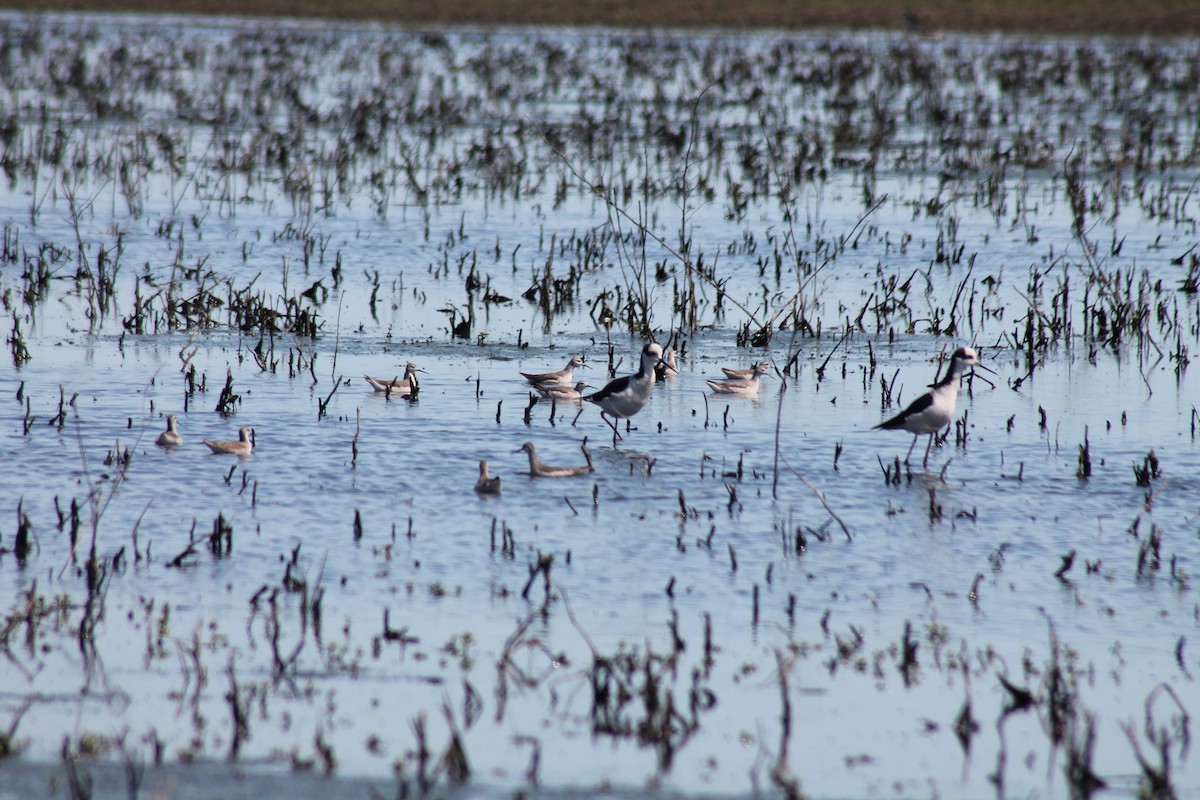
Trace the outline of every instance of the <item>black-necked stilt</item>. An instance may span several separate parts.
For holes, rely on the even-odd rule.
[[[167,429],[158,436],[155,443],[160,446],[169,447],[181,446],[184,440],[178,430],[178,423],[176,415],[167,415]]]
[[[761,388],[761,378],[768,373],[771,367],[770,362],[762,361],[747,370],[735,370],[727,368],[722,368],[728,377],[723,380],[706,380],[707,384],[714,393],[723,394],[757,395]]]
[[[587,464],[583,466],[573,467],[552,466],[544,463],[538,458],[534,444],[530,442],[524,443],[518,452],[525,451],[528,455],[530,466],[529,477],[548,477],[552,478],[567,477],[585,474],[593,471],[592,461],[589,453],[586,448],[586,439],[583,448]]]
[[[531,384],[536,387],[547,387],[560,386],[568,388],[573,385],[573,373],[574,369],[587,367],[583,356],[573,356],[563,369],[555,372],[535,374],[521,372],[521,374]]]
[[[478,494],[497,495],[501,493],[501,476],[489,476],[488,460],[481,460],[479,463],[479,477],[475,485],[474,489]]]
[[[663,348],[655,342],[649,342],[642,350],[639,370],[633,375],[620,377],[610,381],[602,390],[582,398],[601,407],[601,416],[614,432],[614,445],[618,438],[622,438],[615,423],[608,418],[628,418],[638,413],[650,399],[656,379],[655,367],[663,361]]]
[[[205,445],[209,447],[213,454],[220,454],[235,455],[241,457],[246,457],[252,454],[254,447],[254,430],[249,427],[240,427],[239,432],[239,441],[222,441],[202,440]]]
[[[425,371],[412,362],[407,362],[403,378],[388,381],[381,380],[364,375],[365,380],[370,384],[374,391],[397,396],[408,396],[416,394],[419,388],[416,373]]]
[[[582,391],[590,385],[585,381],[579,381],[574,386],[548,385],[536,385],[532,387],[542,396],[560,402],[568,402],[579,403],[582,398]]]
[[[906,465],[919,436],[926,435],[930,437],[922,467],[927,465],[934,434],[949,423],[955,412],[961,377],[967,366],[978,366],[989,371],[987,367],[979,364],[976,351],[969,347],[961,347],[952,354],[946,375],[932,386],[931,390],[917,398],[899,414],[877,425],[875,429],[905,430],[915,435],[905,460]]]

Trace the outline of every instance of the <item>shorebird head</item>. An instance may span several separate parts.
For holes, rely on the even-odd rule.
[[[418,372],[426,372],[426,371],[418,367],[415,363],[410,361],[406,364],[405,373],[405,377],[410,379]]]
[[[674,367],[664,361],[664,352],[662,347],[656,342],[650,342],[644,346],[641,356],[641,372],[652,371],[657,365],[662,365],[668,369],[676,371]]]
[[[970,347],[960,347],[952,355],[952,362],[958,362],[960,370],[968,366],[976,367],[995,374],[995,371],[980,362],[976,351]]]
[[[580,393],[586,388],[587,388],[591,385],[587,381],[581,380],[576,383],[574,388],[575,392]]]
[[[586,368],[587,366],[586,362],[583,356],[574,356],[568,363],[568,368],[574,370],[572,369]]]
[[[248,426],[244,426],[239,429],[239,440],[243,442],[251,442],[253,445],[254,439],[254,432],[252,428]]]
[[[177,429],[177,416],[172,414],[167,416],[167,429],[173,431]]]
[[[959,347],[952,355],[952,360],[960,362],[965,366],[972,366],[978,364],[978,357],[976,352],[973,348],[967,347]]]
[[[535,449],[534,445],[531,441],[527,441],[519,448],[514,452],[525,452],[533,455]]]

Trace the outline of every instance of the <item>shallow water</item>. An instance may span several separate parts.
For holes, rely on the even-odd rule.
[[[9,79],[17,132],[7,146],[15,176],[2,188],[6,330],[17,320],[30,359],[0,372],[8,479],[0,488],[0,598],[5,606],[0,733],[14,720],[18,755],[0,761],[0,798],[65,784],[64,751],[103,796],[127,793],[120,764],[164,762],[147,774],[185,796],[230,796],[279,771],[332,773],[331,793],[443,789],[465,776],[448,765],[461,752],[470,768],[462,794],[665,789],[687,796],[778,791],[789,770],[810,797],[1069,795],[1063,767],[1094,714],[1093,770],[1122,795],[1137,790],[1140,753],[1158,765],[1145,716],[1164,729],[1177,794],[1200,797],[1187,720],[1195,714],[1200,541],[1195,376],[1171,356],[1197,346],[1197,295],[1178,291],[1194,243],[1196,84],[1186,84],[1199,43],[954,37],[934,43],[881,34],[655,36],[573,31],[433,31],[129,18],[4,17],[27,60]],[[533,406],[519,371],[548,371],[583,352],[593,385],[629,371],[645,339],[595,322],[594,301],[619,309],[645,265],[654,335],[687,349],[618,446],[594,408]],[[826,172],[795,183],[789,204],[764,193],[733,209],[757,169],[740,142],[782,174],[792,161],[764,149],[759,109],[789,117],[787,147],[839,120],[848,105],[888,101],[902,122],[870,170],[861,139],[795,157]],[[616,221],[570,169],[613,181],[712,180],[713,197],[638,189],[625,205],[673,246],[684,211],[693,248],[713,270],[692,330],[672,301],[687,273],[666,248],[627,237],[585,260],[577,242]],[[978,373],[959,398],[966,429],[887,482],[912,438],[872,428],[936,379],[938,355],[972,341],[997,376]],[[1132,178],[1087,140],[1088,240],[1099,245],[1094,261],[1083,260],[1060,170],[1086,131],[1116,149],[1146,107],[1167,131]],[[1022,131],[1045,124],[1044,154],[989,173],[978,148],[953,143],[926,106],[977,107],[992,97],[996,142],[1023,153]],[[320,320],[318,335],[237,326],[232,297],[249,287],[277,312],[292,298]],[[757,399],[712,397],[703,379],[765,357],[778,367]],[[801,281],[804,329],[776,331],[767,347],[738,346],[738,329],[786,307]],[[519,446],[533,440],[545,462],[580,465],[585,436],[597,469],[582,479],[531,480]],[[654,138],[688,126],[697,95],[710,90],[705,143],[691,159]],[[372,394],[360,376],[397,377],[411,358],[425,369],[417,402]],[[65,249],[41,298],[25,305],[27,255],[46,242]],[[898,51],[941,77],[889,96],[886,63]],[[542,275],[573,276],[573,296],[552,308],[520,297]],[[244,460],[209,455],[200,439],[232,439],[242,424],[256,429],[256,453]],[[1044,83],[1032,105],[1002,82],[1006,63],[1035,63]],[[1151,311],[1115,344],[1097,330],[1124,298]],[[915,281],[896,308],[860,315],[891,277]],[[180,323],[179,298],[209,290],[224,305]],[[806,262],[774,278],[772,261],[789,230]],[[362,112],[382,153],[353,140],[354,99],[389,110]],[[120,262],[109,303],[95,300],[101,250]],[[152,444],[168,413],[178,414],[186,445],[168,452]],[[500,498],[472,492],[480,458],[505,480]],[[67,159],[19,158],[62,129]],[[75,498],[83,507],[77,552],[57,514]],[[540,119],[566,141],[566,163],[532,133]],[[33,526],[35,549],[17,561],[18,506]],[[227,372],[241,401],[229,417],[213,412]],[[231,549],[214,553],[208,538],[218,514],[232,526]],[[486,303],[465,285],[473,265],[481,283],[513,301]],[[1033,693],[1034,705],[1014,711],[999,676]],[[1138,487],[1133,472],[1153,449],[1163,474]],[[447,306],[475,315],[469,337],[453,337]],[[73,78],[54,67],[76,46],[88,67]],[[242,170],[221,166],[241,146],[260,160]],[[135,113],[99,112],[95,96],[130,102]],[[101,581],[87,588],[91,526]],[[30,596],[68,607],[29,616]],[[103,463],[114,448],[129,450],[128,467]],[[783,84],[771,53],[792,59]],[[138,321],[133,303],[160,292]],[[552,555],[548,586],[533,570]],[[1092,474],[1077,476],[1086,440]],[[1010,199],[984,203],[984,185]],[[1146,78],[1119,69],[1148,62]],[[849,79],[855,57],[869,75]]]

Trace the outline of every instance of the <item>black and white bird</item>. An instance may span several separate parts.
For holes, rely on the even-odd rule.
[[[586,368],[585,359],[581,356],[573,356],[563,369],[553,372],[537,374],[525,373],[520,373],[532,385],[537,388],[551,388],[555,386],[569,388],[574,384],[573,373],[576,368]]]
[[[961,347],[952,354],[947,372],[941,380],[932,385],[931,390],[917,398],[899,414],[877,425],[875,429],[896,430],[905,430],[915,435],[905,460],[906,465],[919,436],[926,435],[930,437],[922,467],[927,467],[934,434],[948,424],[954,415],[962,376],[967,367],[978,366],[984,369],[989,369],[979,363],[975,350],[969,347]]]
[[[616,423],[608,417],[619,419],[632,417],[640,411],[650,399],[656,380],[655,367],[663,362],[663,348],[658,344],[650,341],[642,350],[639,369],[635,374],[614,379],[599,391],[582,399],[601,407],[601,416],[614,432],[614,446],[618,438],[623,438],[619,432]]]

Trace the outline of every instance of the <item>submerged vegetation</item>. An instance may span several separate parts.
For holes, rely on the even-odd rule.
[[[908,35],[418,31],[319,24],[0,16],[0,205],[4,210],[0,287],[8,353],[6,454],[23,477],[0,492],[9,512],[0,540],[0,777],[15,760],[60,757],[72,797],[88,796],[96,764],[122,763],[133,794],[146,766],[267,759],[297,772],[384,774],[399,797],[425,797],[455,786],[648,786],[855,795],[895,785],[897,792],[1093,795],[1105,788],[1169,798],[1197,774],[1189,756],[1196,638],[1196,423],[1187,370],[1200,333],[1197,185],[1200,180],[1200,42]],[[575,443],[584,411],[531,394],[512,360],[555,366],[587,349],[593,386],[632,370],[628,359],[653,337],[681,359],[625,446],[588,451],[569,481],[522,481],[497,459],[538,435]],[[932,440],[943,463],[923,471],[845,434],[897,411],[936,370],[926,361],[969,341],[1002,375],[965,377],[964,393],[998,398],[984,421],[969,407]],[[721,357],[761,364],[773,400],[709,398],[700,375]],[[421,362],[422,383],[363,397],[365,361]],[[254,420],[253,455],[197,457],[203,434],[221,442]],[[177,410],[185,446],[155,450],[162,415]],[[471,491],[482,457],[504,474],[504,493]],[[1065,372],[1085,385],[1065,401],[1041,394]],[[878,744],[903,734],[919,759]]]

